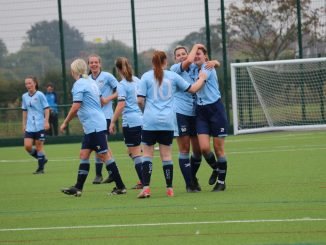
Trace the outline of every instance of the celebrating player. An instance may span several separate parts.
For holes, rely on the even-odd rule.
[[[77,115],[83,127],[84,135],[80,152],[80,162],[77,180],[76,184],[74,186],[62,189],[62,192],[68,195],[81,196],[84,184],[88,175],[90,164],[89,158],[92,151],[96,151],[96,157],[106,164],[107,171],[111,173],[116,184],[116,187],[112,190],[111,194],[125,194],[126,190],[115,161],[108,152],[107,137],[107,128],[105,116],[101,108],[100,95],[101,95],[98,87],[94,80],[90,79],[87,74],[87,65],[85,61],[81,59],[77,59],[71,63],[71,72],[72,76],[76,81],[74,84],[72,89],[73,103],[67,116],[59,129],[63,132],[71,120]]]
[[[167,57],[164,51],[155,51],[152,58],[153,70],[148,71],[142,76],[138,96],[138,100],[139,106],[144,110],[143,121],[143,129],[142,134],[143,152],[142,179],[144,187],[137,198],[145,198],[151,195],[149,185],[152,172],[152,162],[155,142],[159,142],[159,148],[167,190],[167,196],[172,197],[174,193],[172,185],[173,177],[173,167],[171,146],[173,139],[174,127],[173,96],[177,90],[193,93],[197,91],[203,86],[206,76],[205,74],[200,74],[198,80],[192,85],[187,82],[180,76],[174,72],[166,70],[167,64]]]

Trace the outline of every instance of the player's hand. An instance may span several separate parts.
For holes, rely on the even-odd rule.
[[[205,68],[209,70],[213,69],[215,66],[218,67],[220,67],[220,63],[216,60],[211,60],[213,61],[207,61],[205,65]]]
[[[116,129],[114,124],[112,122],[109,127],[109,130],[110,134],[115,134],[116,133]]]
[[[205,72],[201,71],[200,70],[199,77],[201,79],[206,80],[207,78],[207,74]]]
[[[44,126],[45,130],[46,130],[50,129],[50,125],[48,121],[45,121]]]
[[[65,130],[67,126],[68,125],[64,122],[63,122],[60,127],[60,132],[63,133],[64,133]]]

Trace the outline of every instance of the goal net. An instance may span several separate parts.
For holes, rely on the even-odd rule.
[[[318,129],[326,128],[326,58],[314,58],[312,59],[304,59],[240,63],[231,63],[231,70],[232,96],[232,103],[234,134],[261,132],[281,130]]]

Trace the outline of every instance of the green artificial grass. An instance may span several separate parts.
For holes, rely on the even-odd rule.
[[[110,146],[128,190],[127,195],[117,196],[108,196],[114,184],[92,185],[95,172],[93,156],[89,175],[81,198],[63,195],[59,189],[75,184],[76,178],[80,144],[44,145],[49,160],[44,175],[33,175],[37,162],[26,153],[22,147],[0,148],[0,244],[186,244],[296,244],[301,245],[326,244],[326,131],[313,131],[311,132],[285,132],[231,136],[226,139],[226,148],[228,163],[227,188],[225,192],[213,193],[208,183],[211,170],[204,159],[197,175],[202,188],[201,193],[187,193],[178,163],[176,142],[173,146],[174,174],[174,185],[175,197],[169,199],[165,193],[165,184],[158,151],[155,152],[151,185],[152,196],[147,199],[137,199],[138,190],[129,189],[137,183],[137,176],[123,142],[111,142]],[[108,175],[103,168],[104,178]]]

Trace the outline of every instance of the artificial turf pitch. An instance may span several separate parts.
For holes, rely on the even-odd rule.
[[[152,197],[145,199],[137,199],[138,190],[129,189],[136,184],[137,179],[133,164],[127,153],[123,142],[111,142],[110,146],[128,190],[127,195],[111,196],[107,195],[114,186],[110,184],[92,185],[95,172],[94,161],[92,156],[90,173],[84,188],[82,197],[78,198],[64,195],[60,189],[74,184],[79,163],[78,159],[80,144],[44,145],[49,160],[44,175],[32,175],[38,163],[19,147],[0,148],[0,244],[181,244],[310,244],[326,244],[326,131],[311,131],[307,132],[285,132],[229,136],[226,140],[226,150],[228,162],[227,189],[223,192],[217,193],[211,192],[212,186],[207,185],[211,170],[204,159],[197,175],[202,188],[201,193],[187,193],[177,160],[178,155],[176,142],[173,146],[174,176],[174,186],[175,198],[166,197],[164,179],[158,150],[155,154],[151,185]],[[103,167],[104,178],[108,174]]]

